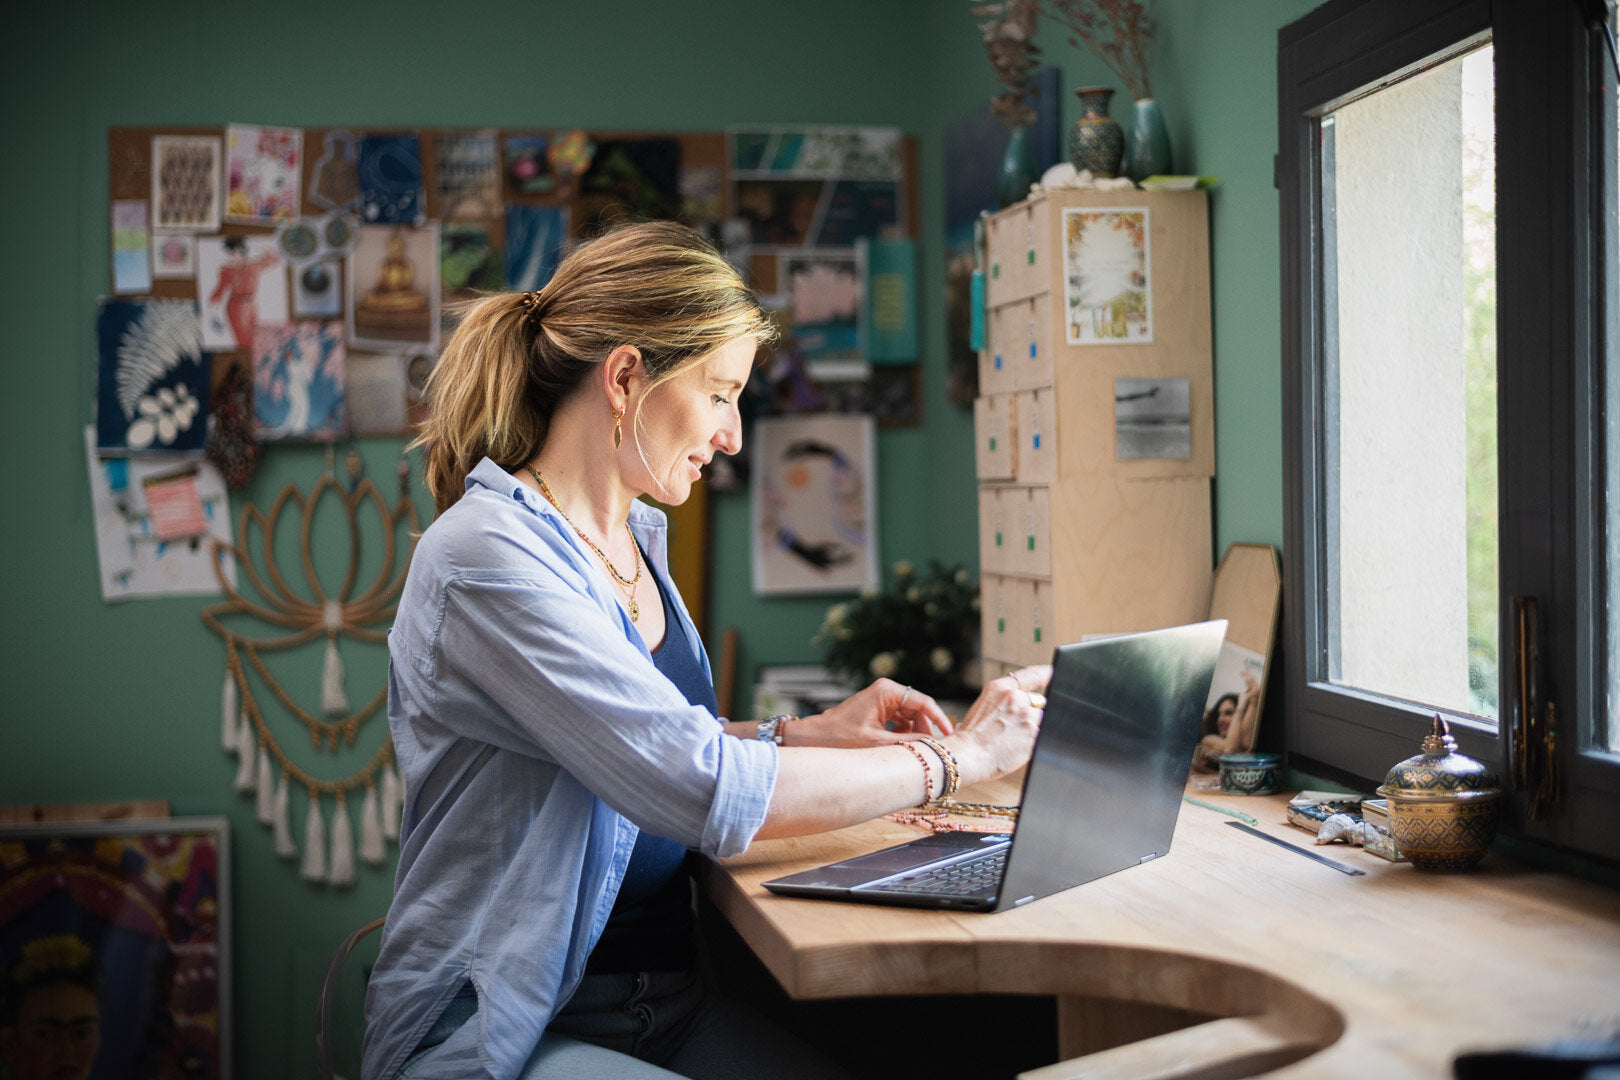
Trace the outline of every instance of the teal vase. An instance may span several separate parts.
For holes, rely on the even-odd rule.
[[[1161,111],[1152,97],[1136,100],[1131,128],[1127,142],[1124,164],[1126,176],[1137,182],[1149,176],[1169,173],[1172,167],[1171,146]]]
[[[1018,126],[1010,129],[1008,142],[997,178],[996,193],[999,207],[1004,208],[1024,199],[1037,178],[1033,151],[1029,143],[1026,127]]]
[[[1075,91],[1083,105],[1084,113],[1070,128],[1068,146],[1070,159],[1077,171],[1089,171],[1096,179],[1112,178],[1118,175],[1125,146],[1125,137],[1120,125],[1109,116],[1109,103],[1114,91],[1112,87],[1083,87]]]

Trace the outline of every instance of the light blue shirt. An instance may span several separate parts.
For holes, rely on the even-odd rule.
[[[424,1077],[513,1077],[533,1052],[553,1014],[569,999],[608,917],[641,825],[715,857],[743,852],[764,820],[776,779],[777,749],[770,743],[728,736],[708,709],[691,705],[656,667],[590,550],[548,502],[487,458],[468,476],[465,495],[424,532],[416,547],[390,638],[389,720],[405,794],[395,894],[368,989],[363,1075],[368,1080],[391,1078],[466,980],[477,989],[478,1012],[412,1075]],[[667,520],[660,511],[636,501],[629,520],[649,567],[665,584],[667,618],[679,619],[707,671],[698,635],[667,574]],[[653,581],[643,580],[644,602],[657,602]]]

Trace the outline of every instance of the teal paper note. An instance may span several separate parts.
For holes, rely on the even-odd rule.
[[[860,243],[866,274],[865,307],[866,355],[869,362],[876,364],[913,363],[918,358],[914,243],[909,240],[868,239]]]

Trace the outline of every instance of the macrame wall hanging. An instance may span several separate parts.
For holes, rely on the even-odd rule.
[[[373,866],[386,860],[386,841],[398,841],[402,789],[386,727],[386,684],[351,709],[339,640],[384,648],[420,523],[409,493],[409,465],[401,459],[397,502],[390,508],[374,482],[362,476],[358,452],[349,451],[347,486],[336,478],[329,448],[326,471],[306,496],[289,482],[275,498],[267,514],[250,502],[242,507],[235,545],[215,543],[215,571],[227,601],[203,609],[202,621],[225,641],[225,670],[222,694],[222,749],[237,758],[236,790],[255,795],[257,820],[271,828],[276,855],[289,860],[300,855],[290,825],[289,788],[301,785],[309,796],[299,874],[306,879],[343,887],[354,884],[356,846],[348,796],[361,790],[359,858]],[[264,654],[318,645],[325,645],[317,709],[306,708],[267,665]],[[347,522],[348,559],[340,585],[329,590],[318,575],[312,541],[317,510],[325,505],[341,509]],[[300,742],[285,735],[303,725],[313,750],[298,753],[305,761],[355,746],[362,727],[379,715],[383,719],[367,731],[382,730],[375,753],[352,774],[335,779],[322,778],[320,766],[302,766],[289,751]],[[281,515],[296,512],[304,584],[293,588],[278,565],[276,543]],[[377,575],[360,591],[361,510],[373,510],[382,530],[383,552]],[[222,569],[228,556],[259,596],[250,600],[229,583]],[[251,637],[239,624],[254,622],[286,632]],[[281,709],[267,708],[266,692]],[[323,806],[331,805],[329,825]]]

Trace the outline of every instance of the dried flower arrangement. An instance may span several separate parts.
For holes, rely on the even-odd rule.
[[[1025,100],[1039,89],[1028,81],[1030,73],[1037,65],[1040,50],[1033,40],[1037,26],[1039,10],[1036,0],[1000,0],[1000,2],[976,4],[971,9],[973,14],[981,18],[979,25],[990,61],[997,78],[1007,89],[991,98],[991,109],[1009,129],[1029,126],[1035,119],[1035,109]]]
[[[1139,0],[1043,0],[1043,14],[1067,27],[1071,34],[1068,42],[1077,48],[1088,48],[1122,80],[1134,99],[1141,100],[1153,97],[1150,57],[1152,40],[1156,27],[1144,3]]]
[[[858,598],[831,606],[812,643],[823,650],[827,669],[862,685],[874,677],[888,677],[937,698],[972,698],[966,671],[977,652],[979,590],[967,571],[933,562],[921,572],[905,561],[894,563],[890,580],[884,588],[864,590]]]

